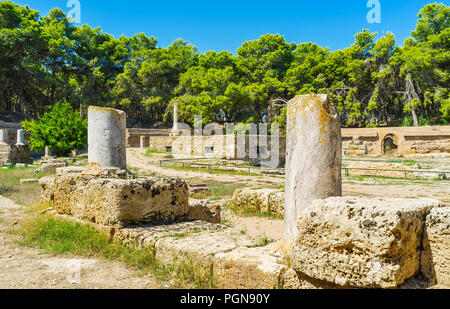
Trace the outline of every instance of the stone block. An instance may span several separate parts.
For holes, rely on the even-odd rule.
[[[188,219],[199,220],[212,223],[221,223],[221,207],[218,205],[210,205],[207,200],[203,200],[189,199],[189,208]]]
[[[154,247],[156,243],[159,239],[171,236],[186,235],[199,232],[200,231],[211,231],[222,230],[226,228],[226,226],[219,224],[213,224],[198,220],[194,221],[187,221],[165,225],[147,225],[129,226],[115,230],[113,237],[114,240],[123,242],[127,244],[131,244],[140,247],[145,247],[150,248]]]
[[[432,209],[426,220],[426,224],[423,243],[422,263],[421,267],[423,276],[432,283],[440,287],[450,289],[450,207]]]
[[[53,198],[53,190],[55,178],[56,177],[52,177],[48,176],[47,177],[43,177],[40,179],[39,180],[39,184],[41,188],[41,197],[40,195],[41,201],[51,201]]]
[[[244,208],[251,209],[258,212],[265,213],[272,213],[280,215],[284,215],[284,192],[280,192],[280,190],[274,189],[257,189],[246,188],[242,189],[238,189],[234,192],[232,202],[236,207],[240,208]]]
[[[179,234],[172,235],[175,237],[169,237],[161,239],[155,245],[157,259],[165,265],[170,265],[180,263],[187,262],[194,266],[198,271],[209,271],[212,269],[214,256],[220,253],[228,252],[242,246],[256,246],[256,240],[230,230],[215,232],[204,232],[183,237]]]
[[[188,190],[185,182],[177,179],[159,179],[155,178],[137,179],[127,179],[99,178],[95,176],[76,173],[56,175],[53,191],[53,207],[61,214],[66,214],[107,226],[121,226],[129,224],[146,223],[169,223],[187,218],[188,213]]]
[[[291,261],[294,269],[312,278],[332,283],[342,287],[375,288],[395,288],[419,272],[423,233],[425,218],[432,208],[444,206],[439,200],[427,199],[399,199],[346,197],[344,198],[330,198],[323,200],[315,200],[301,215],[298,221],[298,236],[291,252]]]
[[[213,271],[216,288],[223,289],[276,289],[282,287],[282,283],[283,273],[287,270],[287,266],[283,264],[278,257],[271,255],[269,247],[259,247],[249,248],[241,247],[228,252],[219,253],[214,256],[213,263]]]

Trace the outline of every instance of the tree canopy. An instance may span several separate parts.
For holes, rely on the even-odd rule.
[[[202,115],[205,122],[277,122],[284,127],[286,114],[285,103],[297,94],[316,93],[327,93],[340,112],[343,127],[379,126],[382,122],[397,125],[447,124],[450,120],[450,8],[443,4],[428,4],[418,14],[418,22],[410,37],[400,46],[391,32],[384,33],[381,37],[364,29],[355,35],[354,45],[342,50],[332,51],[312,43],[289,43],[279,34],[266,34],[255,40],[244,42],[235,55],[227,51],[200,53],[193,44],[179,39],[166,48],[158,47],[158,40],[141,33],[128,38],[123,35],[117,39],[98,28],[92,28],[87,25],[77,27],[71,24],[62,9],[54,9],[45,17],[26,6],[22,7],[9,1],[0,1],[0,110],[24,112],[37,117],[57,102],[67,102],[83,116],[88,105],[98,105],[118,108],[127,112],[131,126],[149,125],[166,120],[170,122],[170,116],[174,102],[178,102],[180,120],[192,124],[195,115]]]

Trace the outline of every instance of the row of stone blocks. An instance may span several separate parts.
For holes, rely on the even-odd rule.
[[[292,247],[278,242],[264,247],[258,247],[258,240],[250,238],[222,225],[189,219],[188,190],[185,182],[173,179],[129,179],[132,175],[121,170],[89,168],[85,170],[71,167],[53,178],[45,178],[40,182],[43,189],[43,198],[52,199],[56,212],[89,221],[108,230],[115,240],[155,249],[157,258],[166,265],[188,261],[194,265],[198,272],[213,272],[217,288],[396,288],[409,279],[418,276],[441,287],[450,287],[450,208],[443,206],[438,200],[424,199],[383,199],[350,197],[316,200],[302,214],[298,222],[298,236]]]

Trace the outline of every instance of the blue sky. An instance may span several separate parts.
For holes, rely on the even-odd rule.
[[[381,34],[385,31],[393,32],[397,39],[397,43],[401,45],[415,27],[417,20],[417,13],[426,4],[435,1],[411,0],[379,0],[381,5],[381,24],[369,24],[366,17],[371,8],[367,8],[367,0],[269,0],[230,0],[226,1],[202,0],[180,1],[124,0],[79,0],[81,5],[81,22],[94,27],[99,26],[106,32],[117,38],[121,35],[131,36],[142,32],[159,39],[159,46],[167,47],[174,39],[181,38],[194,44],[202,52],[209,50],[227,50],[235,53],[237,49],[244,41],[256,39],[266,33],[282,34],[288,42],[313,42],[333,50],[341,49],[350,46],[353,42],[353,35],[365,28]],[[27,5],[45,15],[54,7],[58,7],[67,12],[71,9],[66,6],[68,0],[12,0],[21,5]],[[450,1],[437,1],[448,5]]]

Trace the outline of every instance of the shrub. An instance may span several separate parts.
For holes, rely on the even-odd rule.
[[[82,119],[79,115],[77,111],[74,111],[69,103],[57,103],[49,108],[45,114],[37,120],[25,120],[22,124],[25,129],[31,133],[29,142],[32,150],[41,151],[47,146],[58,156],[67,156],[72,150],[79,149],[87,143],[87,119]]]

